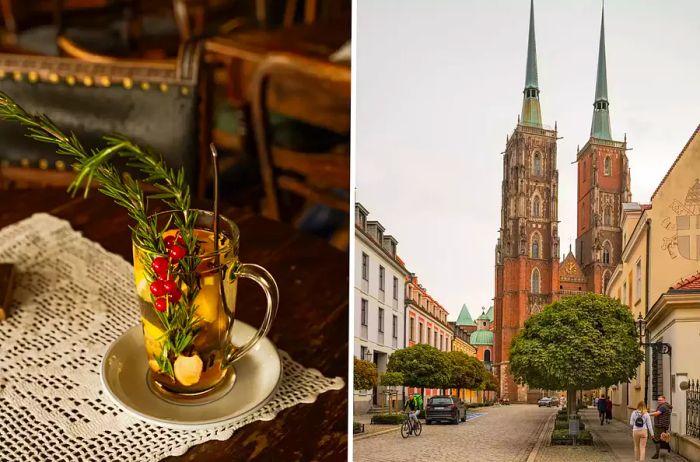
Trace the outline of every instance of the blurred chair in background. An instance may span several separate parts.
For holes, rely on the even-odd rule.
[[[351,73],[349,67],[290,55],[270,55],[259,65],[252,83],[252,109],[253,127],[260,163],[265,195],[264,215],[292,223],[299,228],[330,240],[335,246],[345,249],[348,243],[350,168],[350,115]]]

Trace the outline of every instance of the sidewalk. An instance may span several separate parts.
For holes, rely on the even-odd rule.
[[[353,421],[361,423],[365,425],[364,432],[353,435],[353,439],[361,439],[365,437],[374,435],[381,434],[393,431],[397,431],[400,427],[399,425],[380,424],[378,425],[370,424],[372,415],[368,414],[357,414],[353,416]]]
[[[580,411],[582,417],[585,421],[587,430],[590,430],[596,443],[602,450],[606,450],[613,455],[615,460],[619,462],[634,462],[634,453],[630,427],[624,423],[614,419],[612,423],[601,426],[595,409],[590,408]],[[664,460],[663,458],[666,451],[662,449],[660,461],[665,460],[668,462],[688,462],[686,459],[674,453],[669,454]],[[650,437],[647,442],[646,457],[645,461],[654,462],[651,458],[655,451],[655,447]]]

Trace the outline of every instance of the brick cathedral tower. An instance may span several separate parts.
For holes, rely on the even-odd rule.
[[[558,192],[557,149],[557,132],[542,126],[539,96],[534,21],[534,8],[531,0],[526,75],[522,111],[519,121],[512,135],[507,140],[503,161],[501,224],[496,250],[496,268],[494,310],[495,355],[494,372],[499,380],[501,397],[508,397],[511,402],[525,402],[528,397],[527,387],[517,385],[508,372],[508,351],[512,337],[522,328],[527,318],[558,297],[559,285],[559,239],[557,229]]]
[[[630,175],[626,153],[626,137],[624,142],[614,141],[611,136],[607,82],[604,23],[604,11],[602,11],[598,63],[593,117],[589,141],[577,152],[578,176],[576,257],[587,279],[587,291],[597,293],[604,293],[611,275],[619,261],[622,248],[622,240],[620,222],[622,204],[631,200],[630,185]]]

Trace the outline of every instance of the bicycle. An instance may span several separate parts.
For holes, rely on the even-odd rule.
[[[402,424],[400,430],[402,438],[407,438],[412,432],[416,436],[420,436],[422,430],[422,426],[419,420],[412,422],[408,413],[407,412],[406,418]]]

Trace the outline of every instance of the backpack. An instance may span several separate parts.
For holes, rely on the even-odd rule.
[[[637,412],[637,416],[635,419],[634,424],[635,422],[635,427],[639,428],[643,428],[644,426],[644,419],[642,415],[638,410]]]

